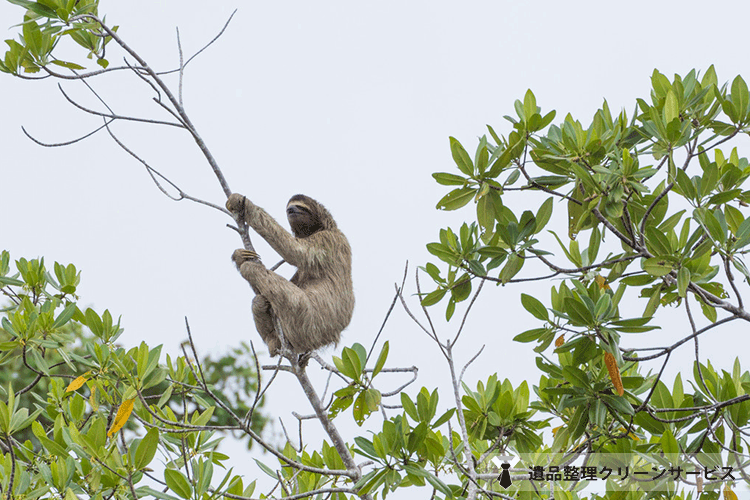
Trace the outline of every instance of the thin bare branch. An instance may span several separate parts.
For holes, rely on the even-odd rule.
[[[115,142],[125,151],[142,164],[143,164],[153,181],[162,193],[174,201],[180,201],[184,199],[208,206],[224,213],[228,213],[226,208],[192,196],[186,193],[173,182],[155,169],[126,146],[122,142],[113,132],[109,126],[106,126],[107,131]],[[171,195],[161,184],[157,177],[166,182],[178,192],[178,196]]]
[[[176,36],[179,55],[179,70],[178,93],[178,100],[181,107],[184,105],[183,100],[183,81],[184,73],[183,52],[180,38],[179,27],[176,27]]]
[[[712,329],[739,318],[735,316],[728,316],[717,321],[681,339],[670,346],[666,347],[636,348],[621,348],[621,352],[625,353],[652,350],[659,350],[660,352],[656,354],[642,357],[623,356],[623,359],[627,361],[638,361],[640,362],[654,359],[668,354],[687,342],[700,335]]]
[[[227,28],[233,17],[236,14],[237,10],[236,8],[230,15],[226,22],[222,28],[216,36],[199,50],[194,54],[186,61],[184,65],[181,65],[182,69],[183,69],[194,59],[205,50],[209,47],[221,37]],[[173,70],[168,73],[176,72],[180,70]]]
[[[486,346],[482,344],[482,346],[479,350],[464,366],[461,371],[460,375],[458,379],[459,383],[463,381],[463,379],[465,372],[468,368],[481,354]]]
[[[85,73],[78,73],[74,71],[74,75],[70,75],[54,72],[56,71],[51,70],[49,66],[40,66],[47,74],[46,78],[51,76],[52,77],[64,80],[82,80],[103,74],[111,72],[125,70],[129,69],[128,66],[111,67],[95,70]],[[34,78],[38,80],[43,78]]]
[[[452,346],[455,346],[463,330],[465,323],[472,308],[476,300],[484,285],[484,281],[480,281],[479,285],[470,302],[465,312],[460,325],[457,333],[454,339],[451,343]]]
[[[439,343],[439,341],[436,336],[424,327],[414,315],[408,307],[406,303],[402,293],[399,293],[397,284],[395,285],[397,292],[401,302],[404,309],[412,320],[431,338],[435,341]]]
[[[437,335],[436,330],[433,324],[427,308],[421,304],[421,300],[422,294],[419,279],[419,269],[415,269],[415,282],[417,290],[418,297],[420,297],[420,306],[430,326],[430,329],[434,338],[437,339]]]
[[[103,129],[107,127],[107,125],[113,121],[110,119],[109,121],[105,121],[105,123],[89,133],[72,140],[60,143],[44,143],[33,137],[23,126],[21,127],[24,134],[31,140],[38,145],[51,148],[55,147],[59,147],[71,145],[81,141],[93,135]]]
[[[90,19],[96,22],[113,40],[136,60],[140,65],[154,80],[168,98],[183,121],[187,129],[193,137],[196,143],[211,167],[221,186],[224,192],[227,197],[232,193],[224,176],[211,152],[177,99],[165,83],[137,52],[132,49],[120,36],[95,15],[89,14],[84,14],[71,20],[86,19]]]
[[[380,393],[382,397],[389,397],[394,396],[399,394],[407,387],[416,381],[418,376],[418,369],[415,365],[414,367],[403,369],[383,369],[382,372],[386,372],[387,371],[391,372],[402,371],[411,371],[413,375],[412,379],[408,381],[393,391]]]
[[[65,92],[60,84],[58,84],[58,88],[68,102],[77,108],[89,114],[103,117],[111,119],[111,121],[116,120],[132,121],[136,122],[172,126],[180,128],[184,128],[184,126],[180,123],[169,122],[160,120],[141,118],[115,114],[113,112],[107,113],[99,112],[85,107],[75,101]]]
[[[397,288],[392,301],[388,309],[384,319],[374,339],[370,349],[368,352],[365,364],[366,364],[373,352],[379,338],[384,329],[387,322],[391,314],[398,299],[399,295],[404,288],[408,270],[408,260],[405,265],[404,274],[402,281],[401,286]]]

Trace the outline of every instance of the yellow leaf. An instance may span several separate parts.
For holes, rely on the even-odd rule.
[[[595,280],[598,285],[600,290],[607,289],[611,289],[611,288],[604,277],[600,275],[596,275]]]
[[[615,359],[613,355],[609,352],[605,352],[604,357],[605,363],[611,380],[617,392],[622,397],[624,393],[624,388],[621,379],[620,372]]]
[[[84,383],[88,380],[89,372],[88,372],[74,379],[66,388],[66,392],[70,392],[75,391],[84,385]]]
[[[725,500],[738,500],[738,499],[737,495],[733,492],[728,484],[727,485],[723,491],[723,495]]]
[[[565,340],[564,338],[564,334],[561,334],[555,341],[555,346],[558,347],[562,346],[563,345]]]
[[[557,435],[555,434],[564,426],[559,426],[552,429],[553,436]]]
[[[98,386],[94,385],[91,388],[91,393],[89,398],[89,402],[91,406],[94,411],[98,411],[99,407],[96,397],[96,391],[97,387]]]
[[[118,410],[114,420],[110,428],[107,433],[107,437],[110,437],[122,428],[127,421],[133,409],[135,398],[131,398],[126,400],[122,402]]]

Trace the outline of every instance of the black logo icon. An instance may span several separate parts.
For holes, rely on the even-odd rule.
[[[509,470],[510,468],[510,461],[514,458],[511,456],[507,456],[501,455],[493,458],[492,461],[502,469],[502,470],[498,477],[499,483],[505,490],[512,485],[512,481]]]

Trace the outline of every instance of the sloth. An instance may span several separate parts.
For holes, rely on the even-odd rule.
[[[274,324],[274,317],[278,318],[285,338],[295,353],[307,353],[327,345],[338,343],[341,333],[349,324],[355,306],[351,273],[351,250],[347,240],[326,208],[312,198],[297,193],[288,201],[286,212],[293,235],[288,232],[265,211],[240,194],[232,193],[226,204],[227,209],[254,229],[288,263],[296,267],[297,271],[290,281],[264,267],[255,253],[242,249],[235,250],[232,257],[242,277],[246,279],[257,294],[251,305],[256,327],[273,357],[280,353],[281,343]]]

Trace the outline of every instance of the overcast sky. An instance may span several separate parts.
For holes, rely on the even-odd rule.
[[[214,37],[234,9],[239,9],[224,36],[186,68],[184,87],[185,108],[219,163],[231,187],[282,220],[287,199],[295,193],[304,193],[326,204],[353,247],[356,311],[342,344],[371,344],[409,260],[408,293],[414,293],[413,270],[431,259],[424,246],[437,238],[439,228],[472,219],[472,207],[453,213],[435,211],[435,204],[446,191],[429,177],[433,172],[454,170],[447,139],[454,135],[472,152],[487,123],[506,134],[510,128],[501,116],[513,113],[513,102],[531,88],[544,112],[557,109],[556,124],[569,112],[586,124],[605,97],[614,111],[632,111],[636,97],[647,97],[654,67],[669,76],[715,65],[721,83],[741,74],[749,79],[747,24],[750,8],[745,2],[464,2],[420,1],[160,2],[101,2],[109,23],[120,25],[120,35],[157,70],[173,69],[179,64],[174,27],[179,26],[184,51],[189,55]],[[245,339],[261,345],[250,314],[251,291],[230,263],[231,252],[241,244],[225,215],[190,202],[172,203],[155,188],[143,168],[102,133],[69,148],[43,149],[22,135],[21,125],[42,141],[63,142],[90,131],[101,123],[66,103],[53,81],[29,82],[1,74],[0,244],[13,258],[45,256],[46,262],[74,263],[82,272],[81,303],[123,316],[123,345],[132,346],[143,340],[175,353],[185,336],[184,317],[188,316],[200,351],[219,353]],[[549,305],[549,283],[533,286],[487,287],[470,317],[456,357],[463,364],[485,343],[485,352],[465,375],[469,386],[495,372],[515,383],[539,380],[530,346],[510,342],[511,337],[538,324],[520,306],[519,293],[531,293]],[[116,130],[128,146],[192,195],[223,205],[224,196],[205,159],[185,132],[152,125],[117,124]],[[447,388],[448,372],[438,350],[397,305],[381,339],[391,341],[390,366],[420,366],[420,379],[408,390],[414,394],[421,386]],[[123,71],[92,82],[98,92],[120,113],[166,119],[146,85]],[[282,376],[268,398],[267,410],[291,422],[290,410],[309,411],[296,384]],[[737,354],[738,326],[721,332],[702,344],[703,352],[725,364]],[[7,39],[15,36],[23,9],[0,1],[0,23]],[[103,109],[84,86],[69,81],[63,89],[92,108]],[[278,259],[256,236],[254,242],[267,264]],[[457,328],[456,320],[441,327],[443,339]],[[628,316],[639,316],[646,303],[637,303]],[[445,307],[432,308],[439,320]]]

